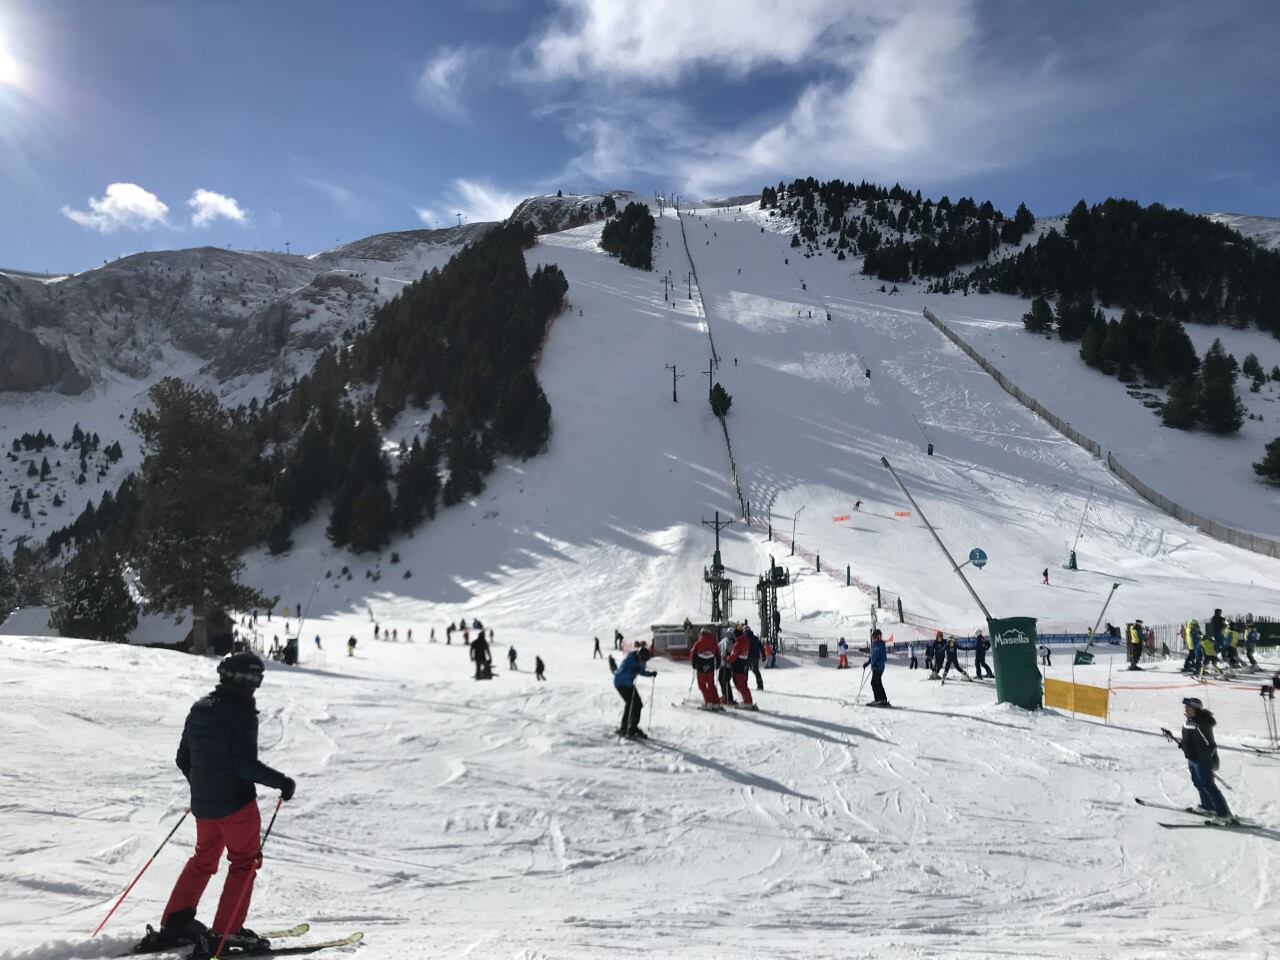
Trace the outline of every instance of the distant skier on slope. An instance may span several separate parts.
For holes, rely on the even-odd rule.
[[[490,649],[483,632],[478,632],[475,640],[469,644],[469,657],[475,664],[475,679],[492,679],[492,669]]]
[[[1140,618],[1127,626],[1127,649],[1129,661],[1128,671],[1139,671],[1143,668],[1139,664],[1142,654],[1144,642],[1142,622]]]
[[[540,656],[535,655],[535,679],[539,681],[545,681],[545,665]]]
[[[870,706],[891,707],[882,683],[882,677],[887,665],[887,648],[880,629],[876,629],[872,632],[869,658],[863,666],[864,672],[869,666],[871,670],[871,685],[874,698]]]
[[[243,925],[250,906],[254,876],[260,865],[260,819],[255,783],[279,790],[285,802],[295,794],[295,781],[258,760],[258,720],[254,697],[264,677],[264,662],[254,653],[233,653],[218,664],[218,686],[192,706],[185,723],[175,762],[190,784],[190,809],[196,820],[196,847],[173,888],[162,915],[160,931],[149,929],[134,951],[146,952],[192,945],[196,956],[207,956],[227,933],[227,945],[238,950],[266,950],[271,944]],[[212,926],[207,928],[196,919],[199,902],[225,851],[229,868]]]
[[[749,646],[748,661],[749,669],[755,677],[757,691],[764,691],[764,686],[760,669],[760,663],[765,653],[763,643],[747,624],[744,631],[748,639]]]
[[[720,665],[717,671],[717,678],[721,697],[724,704],[729,705],[735,705],[736,701],[733,694],[732,669],[726,661],[731,645],[731,640],[727,633],[719,640],[717,645],[720,656]]]
[[[603,657],[598,636],[593,638],[594,642],[593,656],[591,657],[594,659]]]
[[[510,671],[517,671],[517,652],[513,645],[509,647],[507,657]]]
[[[617,732],[619,736],[647,739],[647,736],[639,726],[644,704],[635,686],[637,676],[656,677],[657,672],[647,669],[646,665],[650,658],[650,652],[647,647],[641,647],[627,654],[615,673],[613,680],[614,686],[625,704],[620,724]]]
[[[909,669],[913,670],[918,669],[919,665],[914,643],[909,643],[908,647],[909,661]]]
[[[743,628],[740,626],[735,628],[733,641],[725,660],[731,671],[734,684],[742,700],[741,708],[749,710],[759,709],[754,703],[747,679],[750,651],[750,643]]]
[[[849,665],[848,661],[849,647],[844,637],[840,637],[836,646],[838,660],[836,669],[848,669]]]
[[[930,668],[931,672],[930,679],[940,679],[946,655],[946,641],[941,630],[936,632],[935,637],[929,649],[931,656]]]
[[[348,654],[349,657],[353,657],[357,642],[357,638],[353,635],[349,637],[347,644]]]
[[[722,710],[724,705],[716,691],[716,673],[720,666],[721,660],[714,633],[710,628],[703,628],[690,651],[690,664],[695,673],[697,685],[703,698],[703,708]]]
[[[1043,581],[1043,585],[1050,585],[1049,580],[1049,571],[1047,567],[1042,572]]]
[[[1217,823],[1234,824],[1239,822],[1230,811],[1224,796],[1215,781],[1214,772],[1219,766],[1217,747],[1213,731],[1216,720],[1210,711],[1204,708],[1199,698],[1183,698],[1185,718],[1181,738],[1175,738],[1168,729],[1162,729],[1162,733],[1181,748],[1187,759],[1192,781],[1199,794],[1201,804],[1193,811],[1214,817]]]

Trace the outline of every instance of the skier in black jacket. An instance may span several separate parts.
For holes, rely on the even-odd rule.
[[[191,786],[191,813],[196,817],[196,849],[177,880],[163,913],[160,931],[149,929],[138,950],[156,950],[176,946],[194,945],[194,956],[208,955],[227,933],[227,946],[243,950],[263,950],[270,944],[245,927],[255,874],[259,864],[261,822],[254,784],[279,789],[285,802],[294,796],[295,781],[258,760],[258,720],[254,696],[263,679],[264,663],[256,654],[245,652],[228,655],[218,666],[219,683],[214,691],[197,701],[188,714],[175,762]],[[195,918],[201,897],[226,849],[228,872],[212,927],[207,928]]]
[[[1200,806],[1193,811],[1214,816],[1220,823],[1238,823],[1237,819],[1231,813],[1224,796],[1216,784],[1214,772],[1218,766],[1218,755],[1213,729],[1217,722],[1210,711],[1204,708],[1201,700],[1197,698],[1183,698],[1185,719],[1181,738],[1175,738],[1168,729],[1161,730],[1167,738],[1176,742],[1186,756],[1192,781],[1200,796]]]
[[[994,678],[994,675],[986,661],[986,652],[990,645],[980,629],[975,636],[975,649],[974,670],[976,678],[981,679],[985,676]]]
[[[484,632],[480,631],[469,645],[470,649],[469,654],[470,658],[475,664],[475,679],[492,679],[491,655],[489,645],[485,638]]]
[[[757,691],[763,691],[764,687],[760,669],[760,661],[764,654],[763,643],[748,626],[744,628],[749,643],[748,668],[754,675]]]

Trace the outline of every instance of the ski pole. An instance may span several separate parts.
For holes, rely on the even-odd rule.
[[[692,687],[697,673],[691,675],[689,687],[686,694],[686,703],[691,702]]]
[[[259,851],[254,860],[253,867],[254,873],[260,867],[263,849],[273,827],[280,809],[284,801],[283,795],[278,799],[269,823],[260,843]],[[246,880],[232,916],[238,915],[242,907],[252,885],[252,873]],[[219,960],[229,935],[235,931],[223,931],[217,948],[212,955],[213,960]]]
[[[656,676],[651,678],[651,709],[650,726],[652,728],[656,714]]]
[[[146,871],[190,813],[190,809],[188,808],[162,841],[155,851],[142,867],[120,896],[104,919],[94,931],[91,937],[96,937],[106,924]]]
[[[862,680],[860,684],[856,699],[855,700],[855,705],[859,705],[861,693],[865,684],[867,676],[866,670],[866,666],[864,663],[862,674]]]

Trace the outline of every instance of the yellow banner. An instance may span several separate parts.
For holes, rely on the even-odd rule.
[[[1072,683],[1067,681],[1044,679],[1044,701],[1046,706],[1055,707],[1077,713],[1081,713],[1106,718],[1108,711],[1108,692],[1107,688]]]

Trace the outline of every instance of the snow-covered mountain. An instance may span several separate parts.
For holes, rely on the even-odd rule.
[[[1280,218],[1275,218],[1226,213],[1210,213],[1204,215],[1209,219],[1223,224],[1243,235],[1255,240],[1258,244],[1269,249],[1280,250]]]

